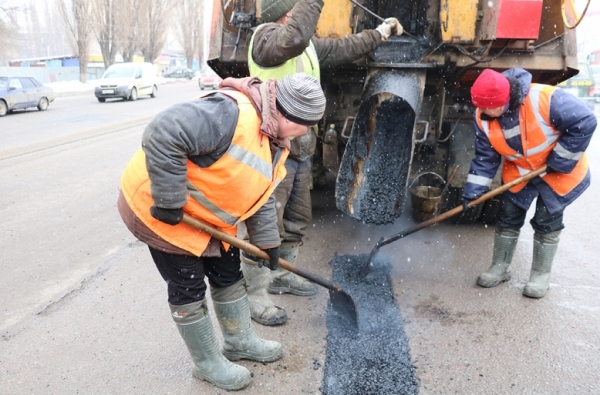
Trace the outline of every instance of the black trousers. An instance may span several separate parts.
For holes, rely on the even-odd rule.
[[[536,200],[536,208],[534,216],[531,220],[530,223],[535,232],[541,235],[564,229],[563,218],[564,209],[554,214],[550,214],[543,200],[538,196]],[[497,218],[497,226],[507,229],[520,230],[524,224],[527,211],[516,205],[503,195],[500,209]]]
[[[243,278],[240,266],[239,249],[232,247],[226,252],[221,245],[221,257],[198,257],[170,254],[148,247],[158,270],[168,286],[168,300],[171,305],[183,305],[199,301],[205,298],[207,287],[203,277],[208,277],[210,285],[216,288],[223,288],[233,285]]]

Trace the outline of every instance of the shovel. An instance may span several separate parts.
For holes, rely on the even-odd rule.
[[[285,260],[280,258],[279,263],[280,267],[311,281],[329,290],[331,303],[334,310],[344,316],[348,322],[352,323],[358,328],[358,320],[356,306],[352,298],[340,287],[331,281],[319,276],[312,272],[297,266]],[[253,245],[219,230],[201,221],[184,214],[182,222],[194,228],[206,233],[219,240],[223,241],[259,258],[266,260],[270,259],[269,255],[264,251]]]
[[[371,251],[361,273],[363,277],[367,274],[372,261],[375,256],[381,247],[407,236],[420,230],[435,224],[453,216],[463,211],[463,206],[460,205],[440,215],[423,222],[401,232],[389,237],[380,239]],[[529,180],[538,176],[546,171],[547,166],[543,165],[542,167],[488,192],[476,199],[470,202],[467,207],[471,207],[486,201],[523,182]]]

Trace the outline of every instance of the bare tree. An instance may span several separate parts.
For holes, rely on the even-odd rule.
[[[175,21],[177,37],[184,50],[188,68],[192,70],[194,57],[199,48],[198,42],[202,40],[202,16],[203,0],[178,0],[175,9]]]
[[[19,6],[9,5],[9,1],[4,0],[0,0],[0,60],[7,59],[15,52],[18,46],[18,27],[16,19],[17,14],[20,10]]]
[[[139,51],[143,40],[144,34],[142,31],[143,24],[139,16],[140,2],[143,0],[122,0],[121,23],[121,28],[118,34],[120,46],[122,51],[122,55],[125,62],[130,62],[133,60],[133,56]]]
[[[92,26],[93,20],[92,8],[91,3],[87,0],[58,0],[58,6],[66,29],[68,33],[72,48],[79,60],[80,76],[80,81],[86,83],[87,66],[89,59],[89,53],[92,37],[93,39],[93,30]]]
[[[42,41],[36,37],[42,30],[38,13],[38,8],[34,7],[33,1],[32,3],[31,0],[25,11],[26,13],[26,39],[30,45],[24,46],[27,51],[27,57],[37,57],[42,55],[40,54],[48,54]]]
[[[93,25],[103,58],[105,69],[114,63],[116,55],[119,49],[118,30],[120,26],[119,16],[123,14],[119,10],[124,2],[116,0],[91,0],[92,12],[94,19]]]
[[[206,2],[204,0],[200,0],[198,7],[198,17],[196,21],[195,38],[195,43],[196,51],[198,55],[199,65],[200,70],[204,62],[204,33],[205,29],[204,24],[204,8]]]
[[[37,57],[62,55],[69,55],[71,51],[62,28],[61,19],[53,2],[44,2],[44,7],[36,6],[36,0],[29,0],[28,6],[23,7],[23,19],[26,23],[21,26],[23,33],[21,34],[22,40],[26,41],[27,45],[19,45],[19,57]]]
[[[160,54],[166,42],[166,36],[175,3],[175,0],[140,0],[139,16],[143,19],[143,43],[140,49],[146,61],[153,62]]]
[[[65,36],[60,11],[53,2],[44,2],[44,14],[42,18],[44,25],[44,33],[38,39],[42,40],[46,48],[46,51],[50,56],[55,55],[70,55],[72,50],[68,38]]]

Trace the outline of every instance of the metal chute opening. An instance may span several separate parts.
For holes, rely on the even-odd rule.
[[[393,222],[403,212],[406,195],[406,187],[412,153],[412,140],[415,111],[404,99],[389,93],[380,93],[371,97],[361,105],[341,163],[336,186],[336,203],[338,208],[352,217],[369,223],[382,224]]]

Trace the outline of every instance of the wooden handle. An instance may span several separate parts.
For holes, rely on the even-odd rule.
[[[269,254],[259,248],[236,237],[221,231],[209,225],[186,214],[184,214],[182,222],[194,228],[204,232],[217,239],[227,243],[261,259],[270,260]],[[297,266],[285,260],[280,258],[279,263],[280,267],[318,284],[328,289],[340,292],[344,292],[339,286],[331,281],[319,276],[312,272]]]
[[[387,238],[382,239],[377,243],[375,248],[381,247],[399,239],[409,235],[417,231],[442,221],[455,215],[463,211],[463,206],[460,205],[440,215],[418,224],[417,225],[402,232]],[[548,166],[544,165],[542,167],[497,188],[486,193],[468,204],[469,207],[479,204],[488,200],[525,181],[527,181],[545,172]]]

